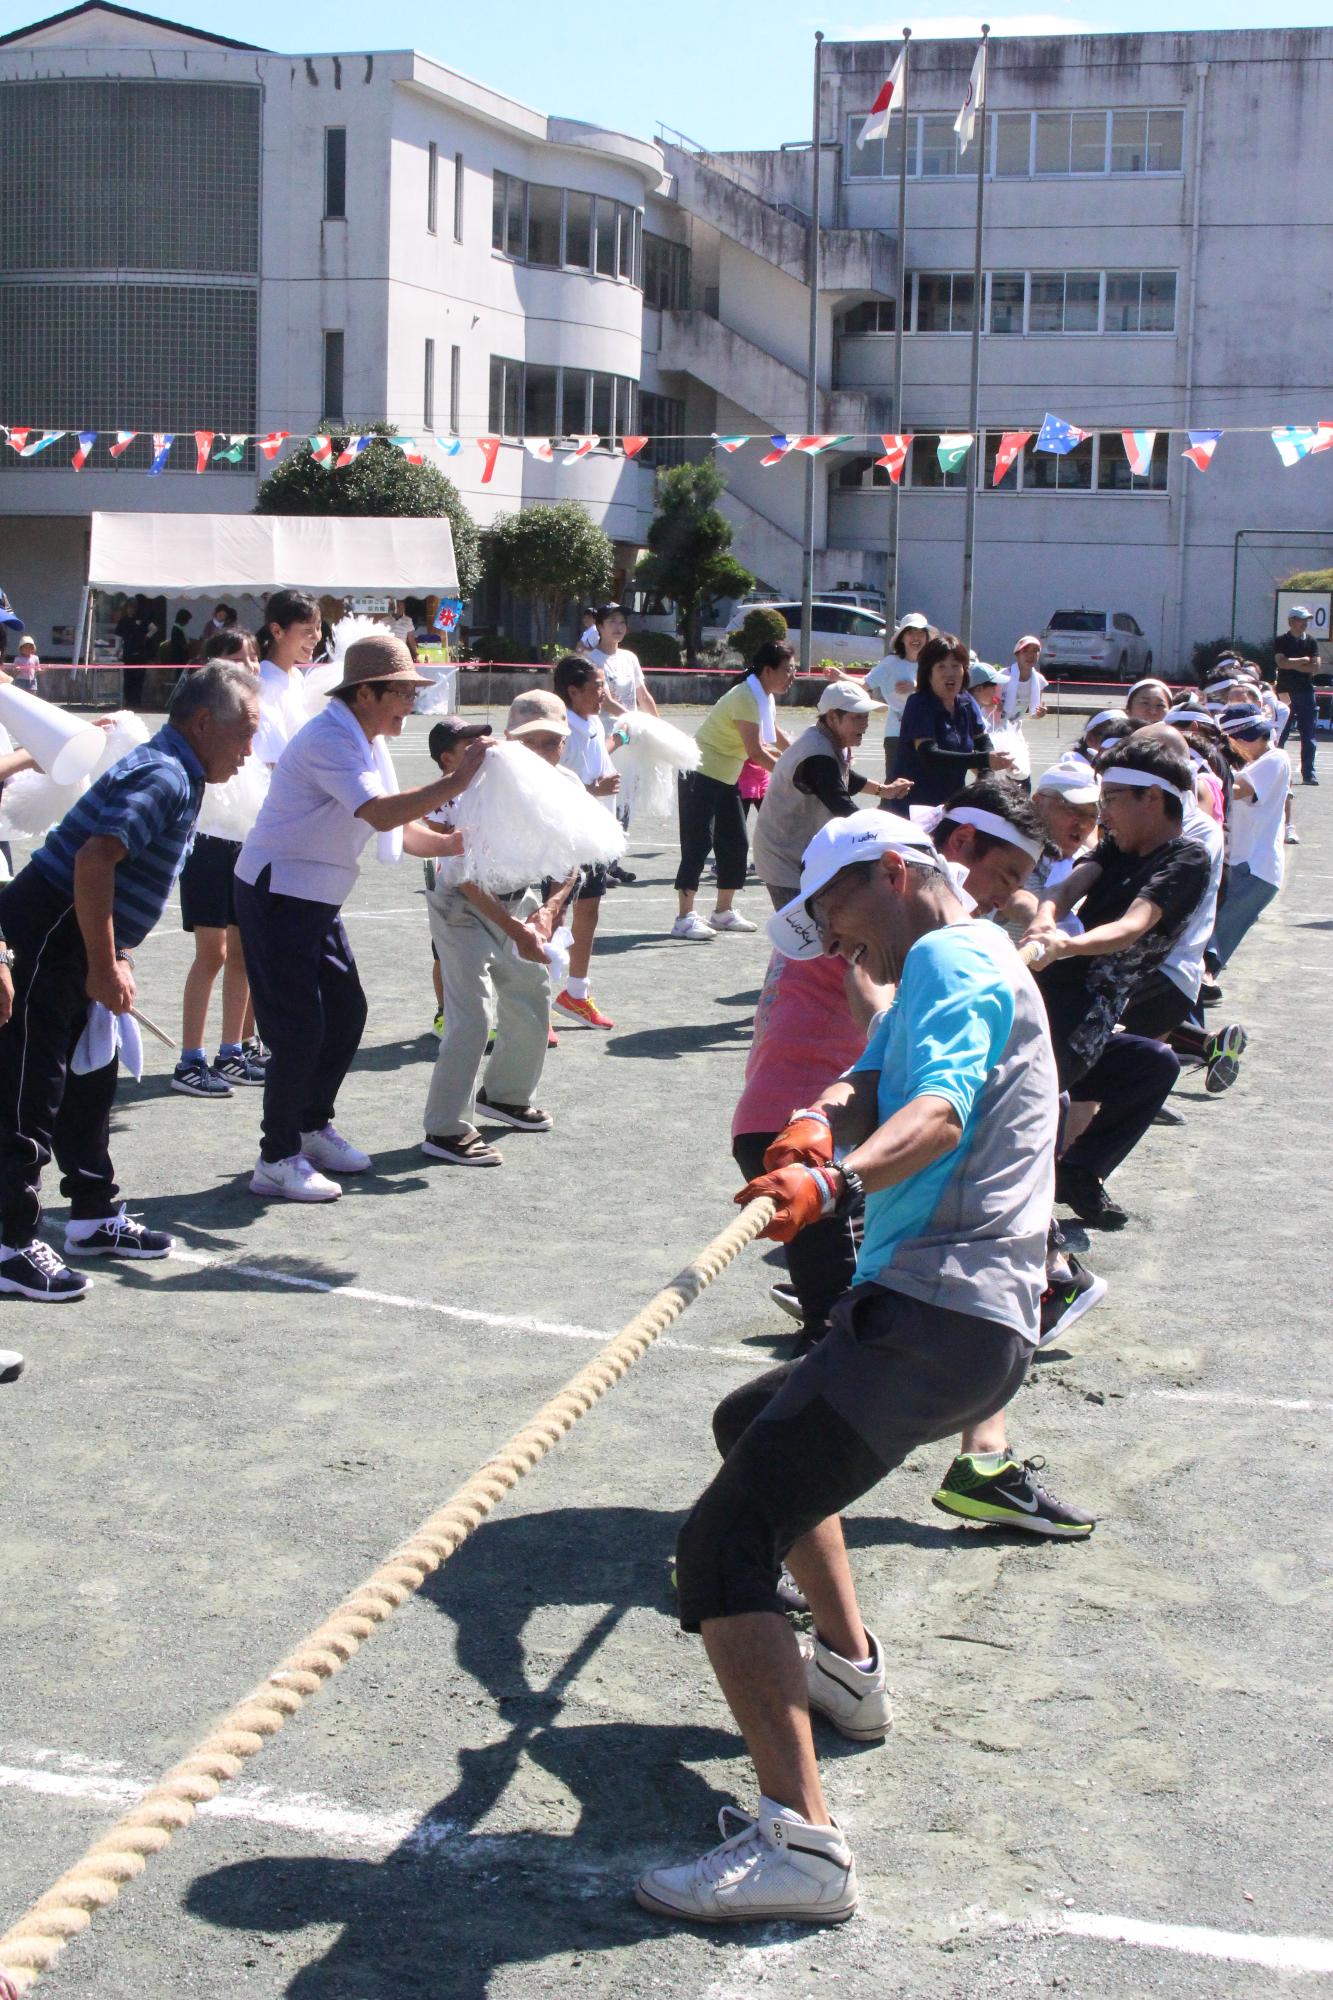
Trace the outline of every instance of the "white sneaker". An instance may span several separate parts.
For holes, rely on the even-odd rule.
[[[876,1637],[867,1630],[873,1658],[872,1668],[863,1670],[835,1653],[814,1634],[797,1634],[806,1672],[807,1694],[810,1708],[824,1716],[844,1736],[855,1741],[880,1741],[892,1724],[892,1709],[886,1686],[882,1650]]]
[[[373,1163],[370,1156],[352,1145],[338,1132],[331,1122],[316,1132],[304,1132],[300,1135],[302,1152],[311,1165],[331,1173],[355,1173],[369,1170]]]
[[[708,924],[696,912],[692,911],[675,919],[670,933],[670,937],[692,941],[712,941],[713,932]]]
[[[272,1196],[299,1202],[312,1203],[337,1200],[343,1191],[339,1184],[320,1173],[302,1152],[275,1162],[259,1159],[249,1184],[250,1192],[262,1196]]]
[[[742,1828],[692,1864],[647,1870],[635,1887],[636,1900],[647,1909],[697,1922],[724,1923],[781,1919],[825,1924],[843,1921],[854,1913],[858,1896],[854,1862],[844,1834],[837,1826],[814,1827],[763,1797],[755,1820],[726,1807],[719,1815],[719,1827],[725,1836],[729,1822],[743,1820]]]
[[[723,911],[715,911],[708,921],[709,927],[716,932],[756,933],[758,927],[755,923],[745,918],[733,908]]]

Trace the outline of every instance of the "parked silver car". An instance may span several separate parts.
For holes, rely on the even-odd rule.
[[[870,610],[850,605],[817,600],[812,603],[811,652],[812,661],[830,659],[842,664],[879,662],[887,651],[889,630],[884,617]],[[787,640],[799,650],[802,606],[799,602],[777,601],[760,606],[752,603],[738,608],[728,627],[729,634],[738,630],[747,612],[760,608],[777,610],[787,620]]]
[[[1152,671],[1153,654],[1143,630],[1131,613],[1120,611],[1081,608],[1054,611],[1042,636],[1041,668],[1045,673],[1086,674],[1089,679],[1134,681]]]

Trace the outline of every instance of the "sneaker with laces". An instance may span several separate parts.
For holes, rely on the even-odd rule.
[[[1129,1220],[1128,1212],[1117,1204],[1099,1177],[1090,1170],[1057,1162],[1055,1173],[1055,1197],[1057,1202],[1071,1209],[1087,1226],[1115,1230],[1123,1228]]]
[[[27,1245],[16,1250],[0,1246],[0,1292],[16,1294],[38,1302],[59,1303],[81,1298],[89,1288],[89,1280],[81,1273],[71,1271],[51,1247],[40,1239],[34,1239]]]
[[[263,1086],[266,1079],[266,1066],[256,1062],[247,1055],[243,1047],[239,1052],[220,1054],[215,1058],[211,1071],[212,1075],[233,1086]]]
[[[21,1376],[25,1364],[23,1356],[16,1351],[0,1349],[0,1384],[6,1384],[17,1380]]]
[[[617,862],[613,862],[608,865],[607,873],[611,881],[620,886],[633,885],[637,880],[637,874],[633,871],[627,869]]]
[[[259,1159],[248,1187],[253,1194],[280,1198],[303,1203],[318,1203],[339,1199],[343,1191],[340,1184],[320,1173],[304,1154],[300,1153],[274,1162]]]
[[[1238,1078],[1241,1057],[1248,1043],[1248,1036],[1242,1025],[1234,1023],[1225,1027],[1215,1038],[1206,1064],[1205,1089],[1210,1094],[1220,1094],[1232,1086]]]
[[[242,1043],[242,1051],[251,1062],[261,1067],[265,1067],[271,1059],[271,1052],[258,1035],[246,1038]]]
[[[175,1067],[170,1086],[173,1091],[201,1098],[220,1099],[230,1097],[233,1093],[230,1083],[212,1069],[206,1061],[179,1062]]]
[[[764,1797],[754,1818],[727,1807],[718,1815],[723,1842],[693,1863],[645,1871],[635,1887],[636,1900],[647,1910],[695,1922],[718,1924],[781,1920],[828,1924],[843,1921],[855,1912],[858,1896],[855,1866],[846,1837],[838,1826],[815,1827]],[[741,1829],[728,1835],[728,1828],[738,1821]]]
[[[865,1670],[836,1654],[814,1633],[797,1635],[805,1669],[809,1708],[825,1717],[842,1736],[858,1742],[881,1741],[892,1724],[892,1710],[887,1690],[882,1650],[877,1638],[866,1628],[872,1655],[872,1666]]]
[[[732,908],[725,911],[715,911],[707,921],[709,926],[715,932],[756,933],[758,926]]]
[[[806,1317],[805,1312],[793,1287],[788,1284],[776,1283],[769,1288],[770,1300],[793,1319],[803,1323]]]
[[[444,1015],[442,1009],[435,1012],[432,1022],[432,1032],[437,1039],[442,1039],[444,1032]]]
[[[551,1130],[553,1122],[549,1114],[534,1106],[502,1104],[489,1099],[484,1092],[477,1091],[476,1102],[479,1111],[485,1114],[485,1120],[525,1131],[544,1132]]]
[[[64,1239],[64,1254],[84,1257],[104,1255],[139,1261],[157,1260],[168,1256],[174,1247],[174,1238],[168,1233],[147,1228],[135,1217],[128,1215],[123,1203],[114,1215],[94,1221],[70,1221]]]
[[[348,1174],[368,1171],[373,1165],[371,1156],[353,1146],[329,1122],[318,1131],[301,1133],[301,1152],[313,1167],[327,1173]]]
[[[712,941],[715,934],[710,925],[693,910],[675,919],[669,934],[672,939],[690,941]]]
[[[1091,1272],[1070,1252],[1065,1257],[1070,1274],[1067,1280],[1050,1282],[1041,1298],[1038,1350],[1043,1349],[1098,1304],[1108,1291],[1107,1281]]]
[[[937,1508],[976,1524],[1006,1525],[1028,1533],[1055,1538],[1086,1538],[1095,1530],[1095,1518],[1056,1499],[1039,1481],[1036,1474],[1045,1467],[1045,1459],[1038,1457],[1019,1463],[1009,1458],[995,1472],[979,1468],[971,1455],[961,1454],[954,1460],[932,1502]]]
[[[468,1127],[460,1134],[448,1136],[427,1135],[423,1140],[421,1150],[431,1157],[440,1159],[450,1164],[472,1167],[496,1167],[503,1164],[503,1156],[485,1141],[475,1128]]]
[[[594,1028],[608,1030],[614,1028],[614,1021],[600,1012],[590,994],[586,999],[577,999],[566,990],[558,995],[554,1004],[564,1012]]]

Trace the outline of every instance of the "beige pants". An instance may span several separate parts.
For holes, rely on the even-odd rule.
[[[530,1105],[544,1065],[550,1021],[550,985],[546,967],[518,958],[509,939],[484,918],[456,889],[429,892],[427,899],[432,935],[441,968],[445,1029],[437,1055],[425,1109],[424,1125],[427,1136],[455,1137],[474,1123],[479,1080],[492,1103]],[[506,905],[520,921],[540,906],[535,889]],[[481,1077],[494,995],[496,1038],[494,1050]]]

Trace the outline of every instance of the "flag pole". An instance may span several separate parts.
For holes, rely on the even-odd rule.
[[[898,191],[897,247],[898,261],[893,363],[893,424],[896,433],[903,433],[902,409],[904,360],[904,324],[906,312],[907,284],[905,233],[908,163],[908,48],[913,29],[904,26],[901,85],[902,139]],[[898,580],[900,511],[900,480],[890,482],[888,538],[885,578],[885,593],[890,635],[897,625],[899,616]]]
[[[985,452],[979,439],[981,327],[984,306],[982,260],[985,171],[987,147],[988,43],[990,24],[983,24],[979,86],[973,118],[981,124],[977,154],[973,311],[969,419],[969,428],[973,436],[972,459],[967,474],[960,632],[963,643],[970,646],[973,620],[974,564],[977,481],[985,474]]]
[[[823,32],[816,30],[813,87],[811,216],[808,245],[809,320],[806,423],[808,435],[819,432],[818,386],[821,171],[820,124]],[[815,529],[816,453],[806,453],[803,537],[800,651],[799,663],[802,674],[810,671]]]

